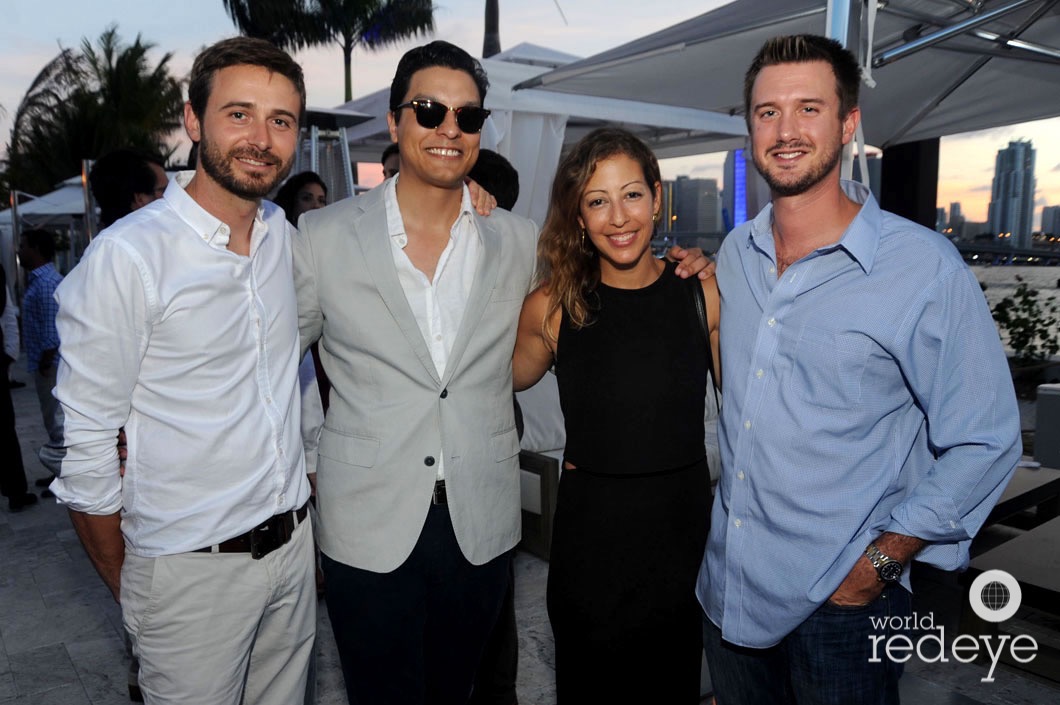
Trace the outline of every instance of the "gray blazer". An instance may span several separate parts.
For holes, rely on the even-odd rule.
[[[519,446],[513,417],[511,361],[519,313],[533,276],[537,235],[533,222],[498,209],[489,218],[475,217],[482,245],[469,300],[443,378],[439,376],[398,279],[388,234],[382,186],[364,194],[303,215],[295,242],[294,261],[302,350],[319,339],[322,364],[334,388],[320,441],[317,476],[320,547],[331,559],[373,572],[389,572],[401,565],[414,549],[430,506],[437,468],[432,457],[444,450],[448,507],[458,543],[470,563],[482,564],[514,546],[520,538]]]

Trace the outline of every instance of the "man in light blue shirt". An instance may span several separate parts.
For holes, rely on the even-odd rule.
[[[708,547],[696,590],[705,612],[705,647],[719,701],[735,703],[896,703],[901,664],[871,661],[873,632],[871,618],[910,614],[909,565],[914,558],[951,571],[967,565],[969,543],[1006,486],[1021,453],[1018,412],[1005,356],[979,285],[951,244],[938,234],[882,210],[865,187],[839,179],[840,154],[857,127],[859,69],[853,56],[831,39],[803,36],[770,39],[752,64],[745,81],[746,112],[755,165],[771,188],[772,204],[727,237],[720,251],[717,274],[722,295],[721,341],[727,391],[720,429],[723,474],[716,495]]]

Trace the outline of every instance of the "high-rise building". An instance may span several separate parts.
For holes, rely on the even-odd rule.
[[[1035,152],[1031,141],[1010,141],[1009,147],[998,151],[995,164],[995,173],[988,213],[990,228],[995,235],[1015,247],[1030,248],[1033,228],[1033,209],[1035,186]]]
[[[672,187],[672,219],[671,223],[673,231],[712,234],[723,232],[718,184],[716,179],[693,179],[686,176],[678,176]]]
[[[943,232],[946,228],[946,209],[941,207],[936,207],[935,230],[938,232]]]
[[[964,226],[967,219],[963,216],[961,203],[957,202],[951,202],[949,208],[949,213],[946,232],[951,238],[961,238],[964,234]]]
[[[1041,217],[1041,232],[1055,236],[1060,236],[1060,206],[1046,206],[1042,208]]]

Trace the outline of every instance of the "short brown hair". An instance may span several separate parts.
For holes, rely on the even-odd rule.
[[[189,80],[188,96],[193,111],[199,119],[203,117],[212,87],[213,78],[219,70],[238,65],[258,66],[287,78],[294,84],[300,96],[300,118],[305,109],[306,92],[302,68],[289,54],[266,40],[241,36],[222,40],[202,51],[194,61]]]
[[[773,37],[764,43],[745,74],[744,93],[745,120],[750,128],[752,113],[751,99],[754,84],[762,68],[789,63],[803,63],[821,61],[830,64],[836,79],[836,88],[840,103],[840,117],[845,118],[858,103],[860,84],[860,68],[854,55],[835,40],[817,35],[804,34]]]

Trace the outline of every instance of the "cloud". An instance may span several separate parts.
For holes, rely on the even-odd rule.
[[[968,188],[967,191],[974,192],[988,192],[992,190],[992,185],[979,185]]]

